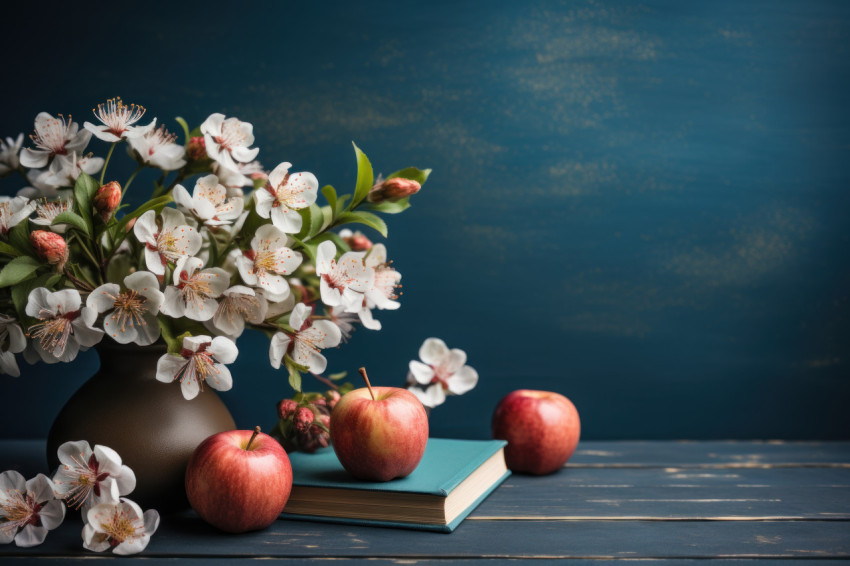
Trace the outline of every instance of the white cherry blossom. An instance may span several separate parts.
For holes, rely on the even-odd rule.
[[[0,234],[7,235],[11,229],[32,214],[36,207],[36,203],[23,196],[17,196],[13,198],[6,196],[0,196]]]
[[[355,324],[359,319],[358,314],[354,313],[346,312],[340,307],[332,307],[328,312],[331,321],[340,329],[342,342],[346,344],[355,328]]]
[[[214,113],[205,120],[199,128],[204,136],[206,150],[209,157],[224,167],[233,171],[238,171],[237,162],[246,163],[253,161],[259,152],[259,148],[249,148],[254,142],[253,127],[250,123],[241,121],[236,118],[225,118],[224,114]]]
[[[17,195],[31,199],[46,198],[52,200],[60,197],[59,187],[45,182],[49,174],[48,170],[44,169],[33,169],[26,171],[26,177],[30,186],[26,186],[17,191]]]
[[[27,315],[40,321],[29,328],[28,334],[32,340],[31,345],[45,363],[68,362],[72,361],[80,350],[84,350],[97,344],[103,338],[103,331],[92,327],[97,317],[97,313],[94,309],[83,307],[79,292],[75,289],[68,289],[52,292],[45,288],[39,287],[30,292],[25,311]]]
[[[318,190],[318,182],[315,176],[310,172],[289,173],[290,163],[285,162],[278,165],[269,175],[269,185],[254,192],[257,213],[264,218],[271,218],[274,225],[285,233],[298,233],[302,227],[302,217],[295,211],[307,207],[316,201]]]
[[[83,509],[83,520],[86,521],[86,511],[103,502],[118,502],[120,496],[130,494],[136,487],[136,477],[132,469],[125,465],[116,451],[106,446],[96,445],[92,448],[86,440],[64,442],[57,450],[60,465],[53,478],[57,496],[65,501],[68,507],[76,509]]]
[[[104,159],[90,154],[85,156],[73,152],[66,155],[57,156],[50,164],[48,169],[38,174],[34,183],[38,186],[44,186],[52,188],[73,187],[80,174],[85,173],[89,175],[94,175],[100,171],[104,163]]]
[[[27,481],[18,471],[10,470],[0,474],[0,544],[10,544],[13,540],[18,547],[32,547],[41,544],[46,537],[48,531],[56,528],[63,522],[65,515],[65,507],[61,501],[56,500],[53,483],[43,473]]]
[[[5,140],[0,139],[0,176],[4,176],[17,170],[20,164],[19,155],[24,139],[24,134],[20,133],[16,138],[6,137]]]
[[[161,307],[161,313],[176,318],[186,317],[198,321],[207,321],[214,316],[218,308],[217,298],[229,287],[230,276],[226,271],[220,268],[211,268],[200,270],[204,262],[198,257],[183,257],[176,263],[173,279],[174,285],[166,287],[164,295],[164,301]]]
[[[149,271],[137,271],[124,278],[124,291],[115,283],[107,283],[96,288],[89,295],[86,302],[88,307],[105,314],[103,326],[105,332],[117,342],[123,344],[133,343],[143,346],[150,345],[160,337],[160,328],[156,320],[165,295],[160,291],[156,276]]]
[[[228,198],[226,188],[220,184],[217,175],[208,175],[199,179],[196,183],[191,196],[186,188],[179,184],[173,188],[173,198],[179,208],[183,211],[193,215],[202,223],[209,226],[217,226],[229,224],[242,215],[243,207],[243,199],[239,197]]]
[[[23,352],[27,345],[25,336],[21,328],[18,324],[16,318],[0,313],[0,373],[7,374],[15,377],[19,377],[20,373],[15,354]]]
[[[465,365],[467,357],[464,351],[456,348],[450,350],[442,339],[428,337],[420,348],[419,356],[422,361],[413,360],[409,364],[409,373],[408,378],[409,388],[427,407],[436,407],[444,402],[447,394],[454,395],[460,395],[474,388],[478,381],[478,373],[472,367]],[[425,386],[424,390],[418,386]]]
[[[35,208],[36,216],[30,220],[35,224],[48,227],[48,229],[61,234],[65,232],[67,228],[67,224],[59,224],[52,227],[52,223],[58,215],[64,212],[73,211],[73,200],[70,196],[66,198],[62,198],[52,201],[43,200],[37,203]]]
[[[145,549],[159,525],[160,517],[156,510],[148,510],[143,513],[141,508],[135,502],[122,497],[119,502],[109,503],[102,503],[89,510],[86,515],[87,523],[83,529],[82,534],[84,548],[96,552],[101,552],[112,549],[113,553],[119,555],[129,555],[139,553]]]
[[[96,109],[92,110],[96,118],[100,121],[102,125],[96,125],[89,122],[84,122],[84,128],[92,133],[98,138],[104,141],[113,143],[121,140],[144,136],[154,128],[156,119],[146,126],[139,126],[135,125],[145,114],[145,108],[136,104],[125,105],[119,96],[99,105]]]
[[[214,162],[212,168],[214,174],[218,176],[220,183],[226,187],[228,196],[231,197],[235,196],[244,197],[243,187],[254,187],[254,179],[267,179],[267,175],[261,163],[257,161],[252,161],[247,163],[236,162],[236,171],[223,167],[219,163]]]
[[[320,295],[324,304],[332,307],[341,306],[347,310],[355,312],[360,310],[363,303],[365,291],[370,287],[374,272],[371,268],[366,266],[364,260],[365,252],[345,252],[338,261],[334,259],[336,254],[336,247],[332,241],[328,240],[319,244],[317,251],[316,272],[320,277]]]
[[[184,337],[180,355],[165,354],[158,361],[156,379],[166,383],[180,381],[182,394],[188,401],[196,397],[205,383],[214,389],[221,391],[226,391],[232,388],[232,376],[225,364],[232,364],[238,356],[238,349],[232,340],[224,336],[212,337],[204,335]]]
[[[290,293],[289,285],[284,276],[289,275],[302,263],[302,256],[288,247],[289,241],[285,233],[272,225],[263,225],[257,231],[251,242],[251,249],[243,251],[241,256],[236,258],[236,265],[242,279],[249,286],[258,287],[272,295],[274,303],[285,299]]]
[[[200,249],[202,245],[202,238],[196,229],[186,224],[186,220],[183,214],[176,209],[164,208],[161,213],[162,227],[157,226],[156,213],[152,210],[146,212],[139,217],[133,227],[134,234],[141,243],[145,244],[145,256],[147,269],[157,275],[163,275],[165,271],[165,265],[170,262],[174,263],[183,257],[195,255]]]
[[[401,274],[393,268],[387,260],[386,248],[383,244],[379,243],[374,245],[365,257],[365,265],[373,270],[373,276],[365,293],[364,301],[359,310],[355,307],[348,310],[357,312],[363,325],[372,330],[381,330],[381,322],[373,318],[372,309],[377,308],[381,310],[394,310],[399,308],[401,304],[396,301],[398,297],[395,291],[401,278]]]
[[[285,355],[291,350],[290,357],[298,364],[309,367],[310,371],[317,374],[324,373],[328,363],[321,350],[338,346],[341,340],[341,332],[338,326],[329,320],[310,320],[312,309],[303,303],[299,303],[294,308],[289,319],[289,325],[294,331],[293,335],[280,331],[272,337],[269,353],[271,366],[276,369],[280,367]]]
[[[164,125],[158,128],[147,131],[144,135],[128,138],[129,145],[136,153],[143,163],[165,171],[172,171],[182,168],[186,163],[184,146],[175,143],[176,135],[169,133]]]
[[[246,286],[237,285],[229,288],[223,292],[217,309],[211,321],[213,328],[231,337],[238,337],[243,333],[246,321],[255,324],[262,323],[268,310],[268,304],[265,298]]]
[[[29,136],[36,147],[34,149],[26,148],[21,152],[19,158],[22,165],[28,168],[41,168],[46,166],[50,158],[56,155],[65,155],[76,152],[81,153],[88,144],[91,137],[91,132],[84,130],[80,130],[78,124],[72,121],[69,115],[66,121],[64,116],[59,114],[57,119],[45,112],[40,112],[35,119],[35,133]]]

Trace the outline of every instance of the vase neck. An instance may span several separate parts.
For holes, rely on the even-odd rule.
[[[113,343],[102,343],[96,347],[100,360],[100,373],[130,379],[155,379],[158,360],[167,351],[164,345],[139,346],[133,345],[121,345]]]

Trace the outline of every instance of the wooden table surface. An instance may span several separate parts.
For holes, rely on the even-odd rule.
[[[355,562],[412,564],[504,562],[513,559],[588,561],[598,565],[642,559],[661,564],[737,562],[746,558],[746,564],[787,563],[789,559],[818,560],[818,565],[850,559],[850,442],[584,442],[564,470],[547,477],[511,476],[453,534],[280,520],[264,531],[242,535],[224,535],[207,526],[191,512],[163,517],[160,528],[145,551],[125,561],[149,564],[173,564],[177,558],[188,564],[226,564],[272,558],[302,562],[319,562],[333,558],[333,565]],[[24,550],[13,545],[0,546],[0,564],[91,563],[88,558],[102,556],[82,549],[80,517],[71,511],[63,524],[39,547]],[[17,469],[29,477],[45,468],[42,441],[0,441],[0,470]]]

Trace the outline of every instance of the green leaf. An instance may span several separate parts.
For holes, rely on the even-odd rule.
[[[82,217],[89,227],[88,233],[91,234],[93,225],[92,220],[92,205],[93,199],[99,187],[97,182],[94,178],[82,172],[77,179],[74,188],[75,207],[81,217]]]
[[[130,213],[121,218],[118,225],[121,229],[115,231],[120,234],[121,231],[125,231],[127,225],[132,219],[140,217],[141,215],[150,210],[155,210],[157,214],[168,204],[173,201],[171,194],[167,194],[150,200],[145,203]]]
[[[357,180],[353,198],[349,207],[349,211],[355,207],[366,198],[374,183],[373,169],[369,160],[365,154],[352,142],[355,151],[357,163]]]
[[[13,259],[0,270],[0,287],[6,287],[11,286],[31,278],[35,271],[43,264],[34,258],[27,256],[21,256]]]
[[[51,225],[68,224],[89,236],[91,236],[90,227],[81,216],[71,211],[65,211],[56,216]]]
[[[299,247],[294,249],[300,249],[304,251],[312,262],[315,263],[316,260],[317,248],[319,240],[315,240],[310,242],[305,242],[294,236],[290,235],[290,236],[295,242]]]
[[[0,253],[11,256],[15,257],[21,255],[21,252],[14,247],[4,242],[0,241]]]
[[[327,185],[321,188],[321,192],[325,197],[332,210],[336,210],[337,201],[338,199],[336,191],[332,185]]]
[[[378,231],[382,236],[387,237],[387,226],[383,219],[372,213],[364,211],[356,211],[342,213],[337,220],[337,224],[354,223],[364,224]]]
[[[28,222],[21,222],[12,228],[9,234],[9,244],[23,254],[34,256],[35,254],[29,239],[30,234],[28,226]]]
[[[402,212],[410,207],[409,198],[408,196],[395,202],[388,201],[376,204],[369,204],[368,210],[391,214],[396,214]]]
[[[326,205],[321,207],[322,218],[321,225],[318,231],[319,233],[330,227],[333,222],[333,218],[334,214],[332,208]]]
[[[302,378],[301,374],[296,367],[287,363],[286,366],[288,370],[289,376],[289,384],[295,391],[300,392],[302,387]]]
[[[395,172],[389,175],[386,179],[398,178],[402,178],[417,181],[420,185],[424,185],[432,171],[431,169],[420,170],[420,169],[414,167],[410,167]]]
[[[180,124],[182,128],[184,133],[184,144],[188,144],[190,137],[190,131],[186,120],[179,116],[174,119]]]
[[[347,371],[344,371],[336,373],[327,375],[328,378],[333,381],[337,381],[346,377],[347,375]]]
[[[346,203],[352,196],[348,194],[346,194],[341,196],[337,202],[337,205],[334,214],[335,217],[340,215],[345,209]]]

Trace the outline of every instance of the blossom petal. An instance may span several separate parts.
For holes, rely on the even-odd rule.
[[[271,208],[271,218],[273,225],[285,233],[296,234],[301,231],[303,224],[303,220],[300,214],[284,205]]]
[[[293,360],[297,363],[308,367],[312,373],[320,374],[324,372],[327,366],[327,359],[320,352],[309,345],[303,342],[296,340],[292,355]]]
[[[15,536],[15,544],[19,547],[26,548],[40,545],[45,539],[48,531],[47,527],[28,524]]]
[[[138,331],[133,320],[129,320],[122,324],[122,314],[117,310],[104,318],[104,331],[114,340],[120,344],[128,344],[134,342],[138,336]]]
[[[33,478],[26,482],[26,490],[28,495],[32,495],[37,503],[48,501],[54,498],[54,486],[51,480],[43,474],[39,473]]]
[[[433,408],[438,406],[445,402],[446,397],[445,392],[440,384],[433,384],[423,391],[420,387],[412,387],[408,389],[427,407]]]
[[[473,389],[477,384],[479,377],[477,371],[469,366],[463,366],[452,376],[447,381],[447,383],[449,392],[455,395],[461,395]]]
[[[228,338],[219,336],[213,339],[207,350],[222,364],[229,364],[234,362],[238,355],[238,349],[235,343]]]
[[[144,252],[146,262],[146,266],[149,271],[157,275],[164,275],[165,271],[165,267],[163,263],[162,258],[158,250],[145,247]]]
[[[86,305],[97,312],[102,313],[114,308],[115,299],[120,293],[120,288],[118,284],[114,283],[106,283],[94,289],[87,298]]]
[[[443,366],[449,374],[453,374],[462,368],[466,362],[467,358],[467,354],[461,349],[454,348],[449,351],[449,355],[443,360]]]
[[[149,535],[144,535],[133,538],[121,543],[114,547],[113,553],[117,555],[130,555],[139,553],[143,551],[149,543],[150,537]]]
[[[309,318],[312,313],[312,309],[303,303],[295,304],[289,319],[289,325],[297,332],[299,332],[303,325]]]
[[[101,552],[110,548],[109,538],[105,533],[101,533],[96,530],[90,522],[85,525],[82,534],[84,548],[96,552]]]
[[[186,309],[186,307],[181,290],[174,286],[170,286],[165,289],[164,296],[164,300],[160,310],[165,315],[175,318],[179,318],[184,316]]]
[[[430,384],[434,376],[434,370],[430,366],[418,361],[414,360],[409,362],[409,367],[410,373],[418,383],[425,385]]]
[[[164,354],[158,361],[156,379],[162,382],[169,383],[174,381],[179,371],[187,364],[187,360],[180,355]]]
[[[341,332],[338,326],[332,322],[327,320],[316,320],[306,332],[310,332],[311,342],[323,349],[332,348],[338,346],[341,340]]]
[[[9,470],[0,474],[0,501],[5,501],[5,492],[17,491],[23,493],[26,489],[26,478],[18,472],[14,470]]]
[[[93,452],[95,458],[98,462],[98,472],[108,473],[112,476],[115,476],[121,473],[122,465],[122,460],[119,454],[114,449],[101,445],[95,445]]]
[[[232,375],[229,369],[224,364],[215,364],[215,369],[217,373],[214,373],[207,376],[206,383],[211,387],[219,391],[226,391],[231,389],[233,385]]]
[[[191,400],[195,398],[199,394],[200,390],[200,385],[197,379],[187,377],[181,380],[181,392],[186,400]]]
[[[81,463],[86,465],[92,454],[92,450],[88,442],[84,440],[78,441],[68,441],[59,446],[57,453],[60,463],[65,466],[74,467]],[[3,485],[0,485],[1,490]]]
[[[269,356],[270,364],[274,369],[279,369],[282,361],[288,349],[291,339],[288,335],[282,332],[277,332],[272,338],[270,342]]]
[[[321,275],[329,273],[332,269],[332,262],[335,258],[336,254],[336,246],[332,241],[326,240],[317,246],[316,261],[316,270],[317,274]]]
[[[420,348],[419,353],[420,359],[427,364],[434,366],[438,366],[449,354],[449,350],[444,341],[438,338],[427,338]]]
[[[179,208],[186,212],[191,213],[194,205],[192,197],[184,186],[178,183],[172,190],[172,197]]]
[[[46,529],[51,530],[56,528],[63,522],[65,515],[65,503],[54,499],[44,504],[39,511],[39,516],[41,523]]]
[[[158,528],[160,520],[159,513],[155,510],[151,509],[143,512],[144,531],[149,535],[153,535]]]
[[[185,302],[185,309],[184,313],[187,318],[201,322],[209,320],[214,316],[218,308],[218,302],[213,298],[205,298],[197,297]]]
[[[136,485],[136,478],[135,474],[131,468],[123,464],[120,469],[120,473],[114,477],[118,490],[119,495],[127,495],[135,489]]]

